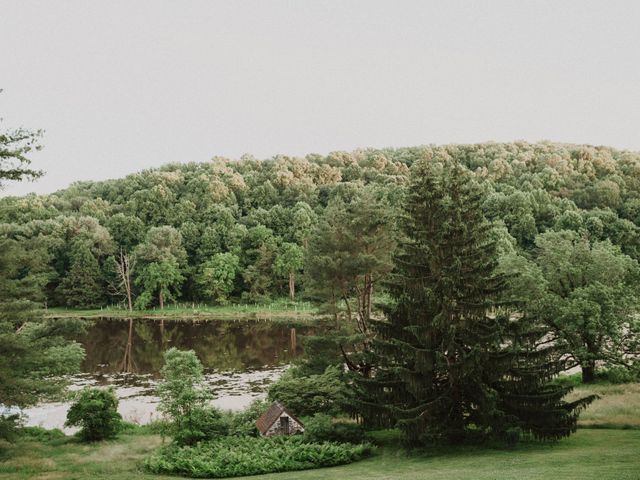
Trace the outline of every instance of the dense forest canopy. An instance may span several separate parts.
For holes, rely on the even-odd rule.
[[[46,303],[51,306],[92,307],[125,301],[118,272],[120,252],[135,258],[132,287],[138,306],[158,305],[168,300],[224,302],[236,296],[253,301],[297,292],[293,283],[303,278],[305,249],[328,205],[339,201],[347,205],[365,190],[394,209],[401,206],[410,168],[417,160],[442,155],[458,160],[480,180],[485,191],[484,212],[503,235],[504,248],[529,257],[536,249],[536,235],[550,231],[571,230],[593,242],[608,241],[634,260],[640,258],[640,154],[603,147],[547,143],[492,143],[341,152],[296,158],[282,156],[260,161],[247,156],[237,161],[217,158],[205,163],[172,164],[109,181],[76,183],[64,190],[48,195],[2,198],[0,202],[0,235],[16,240],[41,261],[35,268],[41,277],[46,269]]]

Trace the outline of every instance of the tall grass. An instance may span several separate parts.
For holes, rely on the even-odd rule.
[[[635,428],[640,429],[640,383],[628,383],[624,384],[598,384],[578,386],[566,399],[573,400],[586,395],[595,394],[601,397],[592,403],[581,415],[579,421],[579,426],[591,428]]]

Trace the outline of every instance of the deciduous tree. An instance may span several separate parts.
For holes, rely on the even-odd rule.
[[[624,254],[608,241],[593,242],[573,231],[547,232],[538,236],[536,240],[537,252],[536,261],[543,273],[546,285],[543,298],[535,304],[539,313],[561,340],[567,342],[567,350],[582,368],[583,383],[594,381],[597,363],[620,364],[629,366],[640,351],[640,321],[637,316],[640,309],[640,269],[637,261]]]
[[[144,308],[151,304],[153,298],[157,298],[160,309],[164,308],[165,301],[171,300],[175,299],[180,286],[184,279],[181,273],[176,260],[172,257],[168,257],[167,259],[145,265],[137,278],[136,283],[143,289],[136,301],[136,305],[140,308]]]
[[[296,275],[301,272],[304,264],[304,251],[299,245],[292,243],[283,243],[280,247],[276,256],[274,268],[276,273],[287,278],[288,282],[289,296],[291,300],[295,300]]]
[[[236,278],[239,272],[240,264],[240,258],[231,253],[218,253],[204,263],[199,279],[199,283],[203,292],[209,297],[221,304],[227,304],[230,295],[234,288]]]

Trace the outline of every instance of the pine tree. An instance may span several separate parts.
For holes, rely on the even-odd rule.
[[[305,261],[306,291],[311,297],[323,302],[323,309],[334,317],[337,334],[334,339],[349,369],[367,376],[371,368],[363,354],[367,351],[371,334],[369,325],[372,317],[373,296],[393,266],[392,258],[396,243],[395,239],[394,210],[390,205],[383,189],[366,188],[357,194],[345,199],[338,197],[332,200],[309,239]]]
[[[19,415],[8,414],[11,407],[23,408],[34,405],[42,400],[58,396],[67,384],[66,376],[78,372],[85,352],[79,343],[69,340],[83,332],[84,325],[79,319],[62,319],[54,322],[44,320],[40,309],[43,285],[51,275],[46,265],[47,251],[35,241],[0,239],[0,404],[6,407],[6,413],[0,416],[0,439],[11,439],[15,426],[21,422]]]
[[[578,412],[593,399],[586,398],[570,404],[562,401],[569,388],[549,384],[549,380],[564,367],[554,346],[544,343],[545,330],[538,328],[535,320],[517,314],[514,307],[499,300],[509,278],[495,274],[497,255],[490,225],[482,214],[482,191],[470,172],[446,158],[439,161],[432,159],[420,161],[414,167],[408,195],[404,228],[405,241],[395,259],[395,268],[389,288],[394,303],[387,308],[387,320],[371,323],[377,334],[370,351],[375,368],[372,378],[358,378],[356,382],[363,399],[359,407],[366,423],[398,425],[409,444],[418,444],[433,440],[460,441],[471,436],[506,438],[525,432],[541,439],[557,439],[575,431]]]
[[[87,244],[79,241],[74,244],[72,251],[73,253],[71,268],[59,286],[59,292],[63,295],[65,305],[72,307],[82,307],[89,308],[98,306],[103,303],[102,287],[101,282],[101,274],[99,264]]]

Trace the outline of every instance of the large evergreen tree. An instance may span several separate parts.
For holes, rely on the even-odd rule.
[[[407,201],[403,245],[395,260],[396,267],[389,287],[394,304],[388,307],[388,320],[371,323],[377,334],[370,351],[375,367],[371,379],[360,377],[356,383],[362,394],[361,412],[367,422],[394,424],[400,427],[409,443],[417,444],[432,440],[459,441],[471,436],[505,438],[523,431],[543,439],[556,439],[575,431],[578,411],[592,399],[588,398],[569,404],[562,400],[569,389],[550,384],[549,380],[564,367],[555,346],[544,343],[545,331],[538,328],[534,320],[517,314],[513,306],[499,301],[509,279],[496,273],[497,259],[495,237],[482,212],[483,193],[469,171],[446,157],[422,160],[414,166]]]

